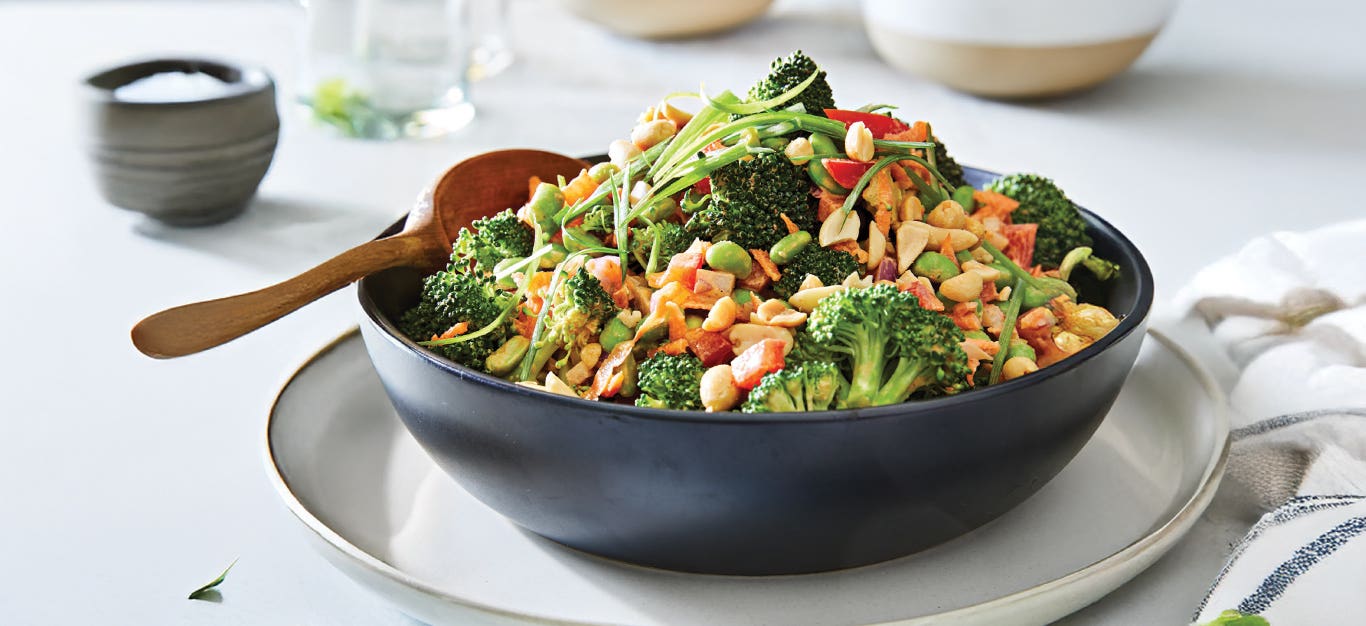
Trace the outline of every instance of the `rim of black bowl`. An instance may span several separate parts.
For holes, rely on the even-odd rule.
[[[88,91],[95,97],[105,102],[131,107],[162,107],[189,106],[210,102],[220,102],[250,96],[273,86],[273,80],[268,72],[260,67],[193,57],[180,58],[156,58],[130,62],[100,71],[87,77],[83,82]],[[139,79],[165,72],[204,73],[225,83],[224,89],[215,95],[187,100],[148,101],[123,99],[114,95],[117,89]]]
[[[1149,314],[1154,296],[1154,281],[1147,261],[1135,245],[1114,226],[1088,209],[1078,206],[1093,232],[1113,241],[1134,261],[1137,284],[1134,302],[1115,329],[1074,355],[1029,375],[949,396],[864,408],[801,412],[745,413],[733,411],[710,412],[652,408],[565,396],[522,385],[460,365],[424,348],[405,335],[380,311],[366,289],[367,278],[359,281],[357,291],[360,304],[370,321],[383,330],[386,339],[416,353],[432,364],[462,379],[496,388],[522,398],[600,410],[643,419],[708,423],[742,423],[765,424],[790,422],[828,422],[864,420],[903,416],[912,412],[931,412],[946,406],[987,399],[1038,384],[1081,366],[1139,328]],[[965,166],[965,170],[974,170],[992,178],[1000,176],[987,170]]]

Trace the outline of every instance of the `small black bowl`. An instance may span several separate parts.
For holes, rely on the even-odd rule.
[[[456,365],[420,347],[401,333],[392,322],[418,299],[420,272],[394,269],[362,279],[358,292],[364,315],[361,330],[374,366],[405,425],[439,465],[475,497],[524,528],[566,545],[610,558],[667,569],[716,574],[765,575],[807,573],[865,565],[909,554],[968,532],[1012,509],[1054,477],[1089,440],[1118,394],[1138,354],[1154,290],[1149,266],[1133,244],[1105,221],[1085,211],[1097,254],[1120,263],[1123,272],[1098,299],[1124,318],[1115,330],[1078,354],[1029,376],[950,397],[856,410],[750,415],[659,410],[577,399],[534,390]],[[968,181],[979,187],[996,175],[968,169]]]

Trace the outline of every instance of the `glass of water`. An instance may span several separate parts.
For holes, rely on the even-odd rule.
[[[300,100],[315,117],[347,136],[376,139],[437,136],[462,128],[472,120],[475,111],[467,96],[472,45],[467,2],[480,0],[306,0],[307,22]]]

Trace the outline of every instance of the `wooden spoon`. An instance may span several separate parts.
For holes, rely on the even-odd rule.
[[[460,228],[485,215],[524,204],[528,197],[528,181],[533,175],[550,182],[558,176],[572,177],[589,164],[581,160],[550,152],[520,149],[494,151],[474,156],[451,167],[408,215],[401,233],[361,244],[293,278],[260,290],[235,296],[180,306],[151,315],[134,326],[130,334],[135,347],[146,355],[159,359],[190,355],[225,343],[259,328],[365,276],[386,269],[405,266],[432,269],[444,266],[449,260],[451,245]]]

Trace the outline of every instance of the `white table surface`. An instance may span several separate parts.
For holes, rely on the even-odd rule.
[[[129,343],[127,331],[143,315],[176,304],[245,291],[285,278],[371,236],[394,219],[441,170],[462,156],[497,147],[536,146],[576,153],[601,151],[609,139],[625,135],[640,108],[666,93],[699,85],[744,89],[776,55],[800,46],[827,68],[840,103],[895,102],[907,116],[930,119],[962,162],[1001,170],[1034,169],[1056,178],[1076,199],[1105,215],[1147,251],[1163,295],[1173,294],[1189,272],[1263,231],[1314,227],[1360,213],[1358,189],[1366,168],[1366,48],[1357,29],[1366,16],[1362,3],[1188,0],[1134,71],[1112,84],[1072,99],[1028,105],[976,100],[890,72],[873,56],[858,19],[832,2],[781,2],[768,19],[734,33],[697,41],[651,44],[615,37],[569,17],[547,2],[516,0],[512,6],[520,58],[512,70],[476,87],[479,119],[470,129],[442,141],[382,144],[333,139],[286,112],[277,158],[251,210],[230,224],[198,230],[168,229],[107,205],[95,192],[83,154],[77,81],[87,72],[125,58],[175,52],[227,57],[267,65],[280,82],[283,105],[292,92],[301,10],[290,2],[0,3],[0,189],[4,190],[0,244],[0,508],[0,621],[15,624],[407,624],[410,620],[366,594],[315,555],[265,480],[261,449],[263,415],[284,377],[315,349],[353,323],[356,309],[347,289],[242,340],[198,356],[164,362],[143,358]],[[1150,573],[1075,619],[1076,623],[1179,623],[1186,620],[1226,547],[1201,528]],[[186,601],[185,595],[239,556],[219,603]]]

